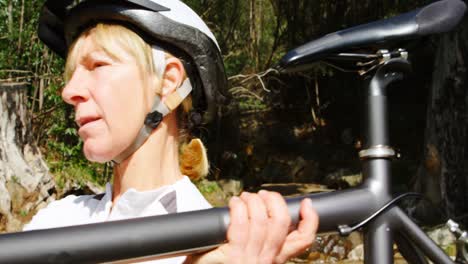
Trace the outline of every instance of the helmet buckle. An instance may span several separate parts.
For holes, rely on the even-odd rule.
[[[163,116],[160,112],[156,111],[154,111],[148,114],[147,115],[145,119],[145,125],[154,129],[159,125],[162,120]]]

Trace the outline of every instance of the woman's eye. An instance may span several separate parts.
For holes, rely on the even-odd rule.
[[[95,62],[94,64],[93,62],[93,66],[92,68],[94,69],[99,68],[101,67],[106,66],[109,64],[105,62]]]

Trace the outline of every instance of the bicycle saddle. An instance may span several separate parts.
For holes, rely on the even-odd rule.
[[[305,65],[324,58],[330,55],[346,51],[355,48],[363,47],[378,43],[385,43],[391,41],[412,39],[431,34],[447,32],[457,25],[464,15],[467,6],[460,0],[443,0],[431,4],[419,9],[387,19],[377,21],[328,34],[320,38],[307,43],[287,53],[280,61],[278,66],[281,71],[292,71],[297,68],[304,68]]]

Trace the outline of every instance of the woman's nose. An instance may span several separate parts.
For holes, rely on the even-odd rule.
[[[76,106],[78,103],[86,101],[89,99],[88,80],[87,82],[86,74],[82,69],[77,68],[70,79],[65,86],[62,91],[62,97],[65,102],[71,105]]]

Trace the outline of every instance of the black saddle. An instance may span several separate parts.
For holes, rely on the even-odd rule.
[[[278,68],[283,71],[293,71],[297,69],[303,69],[305,65],[328,57],[335,54],[345,52],[354,49],[380,43],[383,44],[388,42],[418,38],[427,35],[446,32],[454,28],[460,21],[463,17],[467,6],[460,0],[443,0],[431,4],[419,9],[387,19],[373,22],[328,34],[320,38],[307,43],[287,53],[279,62]]]

